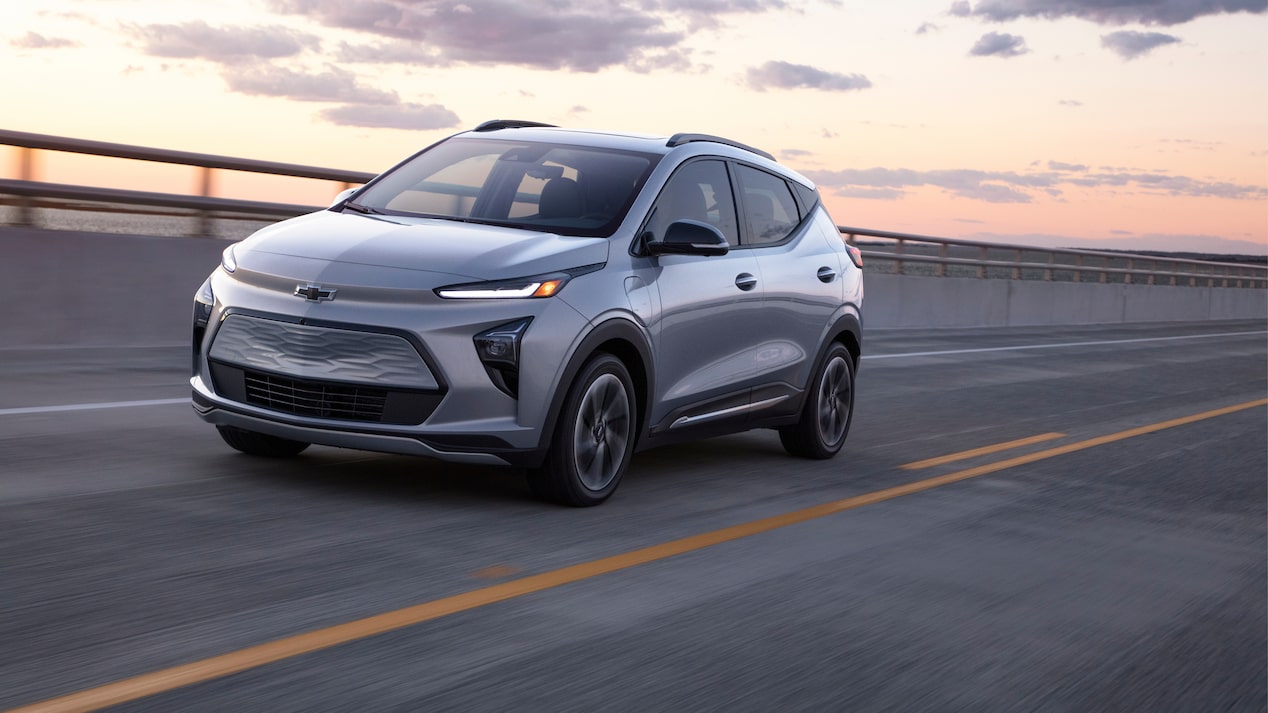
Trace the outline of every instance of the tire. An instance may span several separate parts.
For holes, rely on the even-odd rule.
[[[625,365],[611,354],[598,354],[585,364],[570,387],[560,412],[549,450],[542,467],[528,471],[528,482],[533,494],[544,500],[577,507],[586,507],[601,504],[616,490],[631,458],[637,433],[637,412],[633,384]]]
[[[798,424],[778,429],[781,442],[787,453],[795,456],[814,459],[827,459],[836,455],[844,444],[852,420],[854,399],[854,360],[847,348],[839,343],[833,343],[824,355],[810,383]]]
[[[281,458],[292,457],[304,451],[310,444],[255,432],[231,426],[217,426],[218,433],[226,443],[233,448],[243,453],[254,456],[273,458]]]

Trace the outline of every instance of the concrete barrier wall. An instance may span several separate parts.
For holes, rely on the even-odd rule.
[[[0,347],[131,345],[181,345],[189,340],[193,295],[207,275],[219,264],[220,254],[229,242],[211,239],[144,237],[8,228],[0,228]]]
[[[902,275],[868,274],[865,281],[864,320],[867,327],[914,327],[1037,326],[1051,324],[1097,324],[1136,322],[1256,319],[1268,321],[1268,290],[1235,288],[997,280],[966,278],[940,278]]]
[[[193,293],[217,264],[226,241],[209,239],[141,237],[0,227],[0,348],[59,346],[179,345],[188,339]],[[1099,284],[926,277],[869,273],[866,277],[865,323],[868,328],[909,327],[960,327],[1243,319],[1268,320],[1268,290],[1252,289]]]

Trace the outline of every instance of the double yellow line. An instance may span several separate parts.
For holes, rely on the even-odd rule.
[[[1097,437],[858,496],[840,500],[522,578],[318,630],[281,639],[183,665],[156,671],[15,709],[8,713],[64,713],[92,711],[238,673],[279,661],[496,603],[823,517],[1031,463],[1268,404],[1266,398]],[[925,468],[1060,438],[1062,434],[1050,433],[906,465],[907,469]]]

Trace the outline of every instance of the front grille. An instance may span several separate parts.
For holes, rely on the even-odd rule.
[[[444,391],[383,388],[354,383],[297,378],[209,360],[213,386],[217,394],[229,400],[299,417],[398,425],[414,425],[423,423],[444,399]]]
[[[382,421],[388,394],[386,390],[346,384],[301,380],[244,370],[247,403],[269,409],[300,416],[355,421],[372,422]]]

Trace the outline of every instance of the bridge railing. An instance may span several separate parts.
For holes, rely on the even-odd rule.
[[[216,218],[279,219],[310,212],[321,206],[226,198],[213,195],[215,171],[234,171],[323,180],[338,184],[332,192],[367,182],[375,175],[370,173],[137,146],[5,130],[0,130],[0,144],[18,149],[18,179],[0,179],[0,205],[16,206],[16,225],[33,225],[37,207],[65,210],[148,213],[166,208],[185,212],[197,218],[193,235],[210,236]],[[1261,288],[1268,286],[1268,264],[1236,263],[1126,253],[1013,245],[838,226],[848,242],[860,248],[868,270],[915,275],[1057,281]],[[54,151],[161,163],[195,168],[198,188],[197,194],[163,193],[37,181],[35,151]]]
[[[1030,280],[1247,288],[1268,287],[1268,263],[1227,262],[1131,253],[1064,248],[1049,248],[958,239],[838,226],[848,242],[859,248],[870,270],[900,274]],[[871,266],[877,261],[881,263],[881,269]]]
[[[211,235],[210,222],[220,215],[249,216],[278,219],[311,212],[316,206],[217,197],[213,195],[215,171],[233,171],[329,181],[339,185],[331,193],[369,181],[376,174],[355,171],[154,148],[6,130],[0,130],[0,144],[17,148],[17,179],[0,179],[0,196],[11,196],[17,209],[16,224],[27,225],[35,224],[34,210],[39,207],[78,210],[108,210],[112,212],[127,212],[127,206],[189,210],[199,218],[194,235]],[[152,192],[43,182],[36,179],[36,151],[49,151],[153,162],[195,168],[199,190],[195,195]]]

